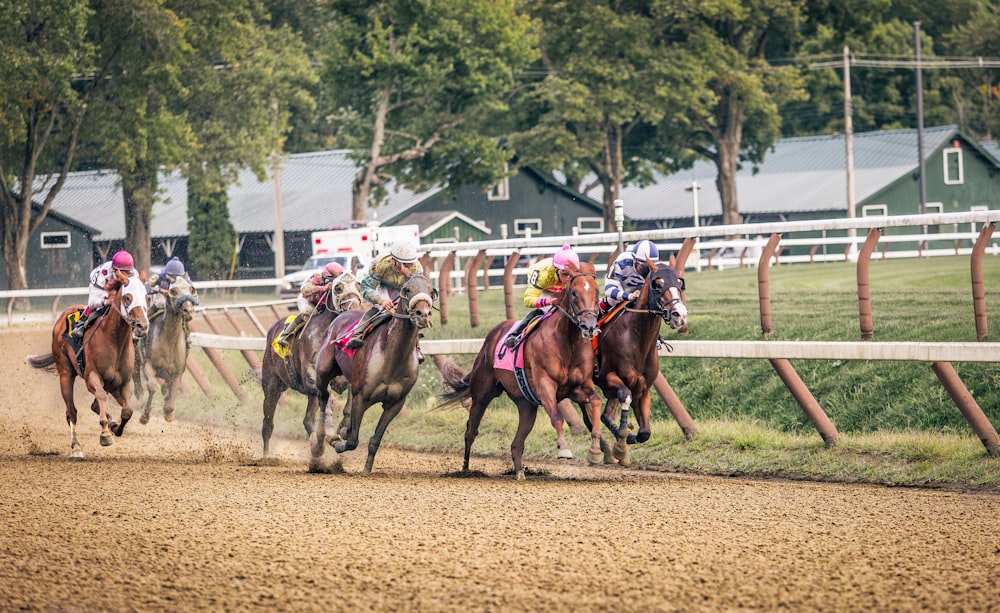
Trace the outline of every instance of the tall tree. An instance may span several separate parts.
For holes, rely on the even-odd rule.
[[[712,102],[706,105],[700,97],[681,104],[683,120],[677,121],[677,115],[668,115],[660,128],[676,136],[680,145],[712,161],[718,170],[716,184],[722,202],[723,224],[741,224],[735,175],[741,162],[758,163],[780,134],[781,117],[778,110],[782,103],[805,96],[798,70],[792,66],[775,66],[768,58],[769,53],[787,57],[794,54],[804,0],[705,0],[693,3],[686,0],[653,0],[653,15],[664,25],[666,36],[700,74],[705,75]],[[785,46],[775,49],[773,44],[780,41]]]
[[[353,124],[347,131],[361,167],[354,181],[352,219],[366,220],[368,206],[379,201],[391,179],[416,190],[435,184],[454,186],[466,184],[489,186],[501,180],[509,153],[496,146],[499,135],[491,118],[506,107],[502,96],[514,85],[514,76],[533,59],[534,47],[527,18],[517,13],[515,0],[383,0],[379,1],[333,0],[335,30],[325,61],[328,81],[333,87],[341,121]]]
[[[10,289],[27,289],[26,260],[28,240],[47,215],[73,164],[79,131],[87,113],[87,105],[94,91],[104,83],[113,51],[96,48],[87,35],[87,23],[92,14],[88,2],[81,0],[0,0],[0,79],[4,84],[0,91],[0,203],[2,207],[3,257]],[[49,182],[36,190],[46,196],[37,211],[33,206],[38,175],[49,175]]]
[[[510,137],[522,165],[532,164],[549,171],[561,170],[570,186],[586,193],[599,184],[603,189],[603,214],[606,229],[614,228],[614,202],[624,182],[648,180],[650,169],[671,158],[676,162],[682,154],[649,146],[653,141],[650,129],[681,105],[704,103],[704,76],[692,70],[679,51],[666,46],[660,26],[644,2],[569,0],[558,2],[539,0],[528,3],[532,16],[539,20],[542,79],[523,89],[518,108],[522,128]],[[597,178],[589,186],[580,183],[588,172]]]

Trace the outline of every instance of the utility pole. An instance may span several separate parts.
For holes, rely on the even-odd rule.
[[[919,173],[919,193],[920,197],[919,208],[919,214],[926,214],[926,188],[923,137],[923,105],[922,82],[920,31],[920,21],[914,21],[915,53],[915,62],[917,97],[917,113]],[[924,232],[926,235],[926,225]]]
[[[843,49],[844,95],[845,143],[845,162],[847,177],[847,218],[851,219],[856,216],[855,207],[855,180],[854,171],[852,103],[850,68],[850,56],[849,47],[845,45]],[[857,236],[856,228],[850,228],[847,235],[853,239]],[[856,244],[852,241],[849,246],[851,255],[856,252]]]

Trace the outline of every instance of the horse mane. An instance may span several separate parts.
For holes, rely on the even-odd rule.
[[[567,263],[566,268],[573,276],[580,274],[594,276],[596,281],[596,268],[590,261],[582,261],[579,267],[575,266],[572,262]],[[559,292],[553,302],[556,305],[565,307],[568,300],[570,292],[565,291],[569,284],[567,284],[563,291]]]

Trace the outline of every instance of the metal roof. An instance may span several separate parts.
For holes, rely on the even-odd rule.
[[[993,140],[988,140],[986,141],[981,141],[980,146],[996,160],[1000,163],[1000,142]]]
[[[737,190],[741,214],[847,210],[845,140],[843,135],[788,138],[778,140],[760,165],[744,164],[737,172]],[[620,189],[626,216],[631,219],[656,219],[689,218],[693,215],[692,182],[697,180],[699,216],[722,215],[721,200],[715,185],[717,170],[712,162],[700,160],[690,169],[671,175],[656,174],[655,184],[645,187],[627,186]],[[861,202],[917,167],[917,131],[913,129],[856,133],[853,139],[856,202]],[[957,132],[956,126],[924,128],[924,151],[926,156],[935,151]]]
[[[279,178],[281,189],[281,220],[284,231],[315,231],[348,224],[351,220],[352,206],[351,188],[358,165],[348,157],[348,149],[291,155],[282,159]],[[99,233],[93,237],[100,241],[125,239],[125,227],[122,192],[117,173],[106,171],[70,173],[51,210],[61,215],[97,229]],[[241,234],[273,232],[275,227],[274,206],[274,174],[271,170],[263,183],[249,170],[242,170],[236,184],[228,189],[230,217],[237,232]],[[188,235],[187,196],[187,181],[179,172],[160,175],[161,195],[153,208],[150,234],[156,238],[180,237]],[[425,192],[419,195],[405,189],[397,190],[390,185],[389,200],[391,206],[404,210],[437,191]]]

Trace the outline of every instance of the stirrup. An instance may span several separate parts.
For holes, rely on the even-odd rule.
[[[70,334],[71,338],[79,339],[83,338],[85,331],[85,326],[82,324],[77,324],[72,327]]]
[[[520,335],[508,335],[504,341],[505,346],[509,348],[513,348],[519,343],[520,339]]]
[[[345,344],[345,348],[351,350],[357,349],[361,347],[362,343],[361,339],[353,337]]]

